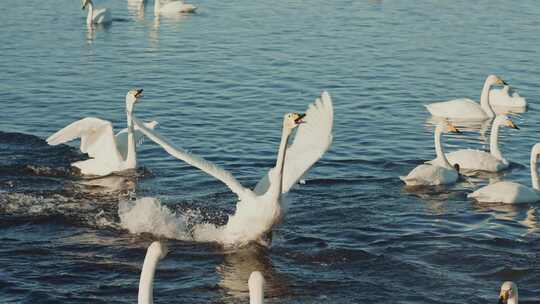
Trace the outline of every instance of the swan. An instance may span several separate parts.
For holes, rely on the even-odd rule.
[[[154,0],[154,16],[165,15],[169,15],[181,13],[195,13],[197,7],[191,4],[185,4],[182,0],[178,1],[173,1],[169,2],[162,6],[159,0]]]
[[[510,281],[506,281],[501,285],[499,299],[498,303],[501,304],[518,304],[518,289],[516,284]]]
[[[241,246],[253,241],[257,242],[264,246],[271,246],[271,230],[274,225],[279,223],[283,215],[281,201],[281,194],[288,192],[329,148],[332,141],[333,109],[331,97],[327,92],[323,92],[321,96],[313,103],[309,105],[306,114],[290,113],[284,115],[282,129],[282,135],[275,167],[270,170],[259,182],[253,190],[244,187],[234,178],[232,174],[216,165],[200,157],[175,147],[157,133],[140,124],[134,116],[134,122],[147,137],[158,144],[173,156],[199,169],[223,182],[238,198],[235,214],[229,217],[226,225],[208,233],[207,241],[217,241],[223,244]],[[298,127],[293,143],[288,148],[288,140],[293,130]],[[196,235],[197,239],[202,239],[206,236]]]
[[[539,180],[537,170],[537,159],[540,152],[540,143],[536,143],[532,148],[530,158],[530,165],[532,188],[514,182],[504,181],[496,182],[483,187],[469,194],[468,197],[481,202],[492,203],[504,203],[508,204],[527,203],[533,203],[540,200],[540,192]]]
[[[265,281],[263,276],[262,275],[259,271],[255,271],[253,272],[252,272],[249,278],[248,283],[250,299],[250,304],[263,304],[264,302],[264,285]]]
[[[137,163],[136,154],[136,143],[140,143],[143,138],[137,127],[133,127],[132,114],[135,105],[142,96],[143,89],[133,89],[128,92],[125,99],[126,104],[127,122],[128,128],[120,131],[115,136],[111,122],[93,117],[88,117],[74,122],[65,127],[47,138],[48,145],[58,145],[72,140],[76,138],[81,138],[80,150],[84,153],[88,153],[90,159],[72,163],[71,165],[79,169],[82,175],[105,176],[117,171],[121,171],[136,168]],[[145,124],[147,128],[154,129],[158,122],[153,121]]]
[[[407,176],[400,176],[400,179],[408,186],[419,186],[424,185],[426,186],[451,184],[456,182],[458,178],[458,169],[449,163],[443,151],[441,143],[441,134],[450,132],[461,133],[458,129],[447,121],[441,121],[435,129],[434,133],[435,151],[436,149],[437,161],[433,164],[427,164],[429,163],[422,164],[413,169]]]
[[[498,115],[495,119],[492,126],[490,137],[490,152],[470,149],[462,149],[445,154],[450,164],[458,164],[461,169],[476,171],[498,172],[509,167],[509,162],[503,157],[498,145],[499,131],[500,126],[505,126],[519,130],[519,127],[509,118],[505,115]],[[433,163],[438,160],[434,160],[430,162]]]
[[[511,96],[509,93],[510,88],[507,84],[501,89],[494,89],[490,90],[489,95],[489,101],[492,106],[497,106],[515,108],[523,108],[527,107],[527,103],[525,98],[520,96],[519,93],[514,91]]]
[[[489,75],[485,81],[481,95],[480,101],[480,105],[472,100],[467,98],[456,99],[444,102],[431,103],[425,106],[432,116],[444,117],[449,118],[463,120],[484,120],[495,116],[490,104],[489,95],[489,91],[492,85],[508,85],[501,77],[494,75]]]
[[[82,0],[82,10],[85,10],[88,6],[88,13],[86,21],[88,26],[90,27],[94,24],[106,24],[112,22],[112,15],[110,10],[106,8],[94,8],[92,0]]]
[[[168,248],[165,244],[158,241],[155,241],[148,247],[146,255],[144,260],[139,283],[138,300],[138,304],[153,304],[153,284],[155,273],[156,267],[159,261],[165,258],[168,252]]]

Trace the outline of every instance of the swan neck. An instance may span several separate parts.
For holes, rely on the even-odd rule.
[[[93,21],[93,13],[94,9],[92,1],[89,1],[87,5],[88,6],[87,23],[90,27],[92,25]]]
[[[444,166],[449,168],[453,168],[451,164],[449,162],[443,150],[441,142],[442,131],[442,127],[441,126],[437,126],[435,130],[434,141],[435,143],[436,155],[438,162],[444,164]]]
[[[154,13],[156,16],[159,15],[160,7],[160,1],[158,0],[154,0]]]
[[[155,273],[156,267],[159,260],[159,256],[155,254],[146,254],[141,273],[139,285],[138,300],[138,304],[153,304],[153,284]]]
[[[128,144],[128,149],[126,157],[126,162],[127,168],[125,169],[131,169],[136,167],[136,147],[133,122],[132,112],[129,108],[126,113],[127,114]]]
[[[272,182],[269,190],[273,196],[279,198],[282,192],[283,186],[283,172],[287,146],[288,140],[291,132],[288,128],[283,128],[282,135],[275,167],[277,171]]]
[[[480,102],[481,107],[488,116],[489,117],[494,117],[495,115],[492,109],[489,98],[489,93],[491,86],[491,84],[488,77],[485,82],[481,93]]]
[[[537,162],[538,154],[533,152],[531,154],[530,160],[531,180],[533,188],[540,191],[540,186],[538,174],[537,169]]]
[[[257,287],[251,288],[250,289],[250,304],[263,304],[264,300],[264,289],[258,286]]]
[[[496,119],[493,123],[490,136],[490,151],[491,155],[500,160],[503,160],[503,157],[501,151],[500,152],[498,141],[499,137],[500,121]]]

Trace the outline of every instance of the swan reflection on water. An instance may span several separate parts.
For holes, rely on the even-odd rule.
[[[127,3],[127,7],[128,11],[135,19],[139,21],[143,21],[144,20],[144,16],[145,4],[146,0],[128,0]]]

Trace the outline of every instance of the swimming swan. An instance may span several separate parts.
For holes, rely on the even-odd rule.
[[[162,6],[159,0],[154,0],[154,16],[165,15],[169,15],[181,13],[195,13],[197,7],[191,4],[185,4],[182,0],[178,1],[173,1],[169,2]]]
[[[82,0],[82,10],[85,10],[88,5],[88,13],[86,21],[88,26],[90,26],[90,27],[94,24],[102,24],[111,23],[112,21],[112,15],[110,10],[106,8],[94,8],[94,6],[92,0]]]
[[[518,92],[514,91],[511,96],[509,93],[510,87],[506,85],[501,89],[494,89],[490,90],[489,95],[489,100],[491,105],[494,106],[506,107],[515,108],[527,108],[527,103],[525,98],[520,96]]]
[[[500,292],[498,304],[518,304],[518,289],[516,284],[510,281],[505,281],[502,285],[500,289]]]
[[[456,182],[459,174],[455,167],[449,163],[443,151],[441,143],[441,134],[450,132],[459,133],[461,132],[459,130],[447,121],[442,121],[436,126],[434,133],[434,139],[437,158],[435,164],[427,164],[429,163],[422,164],[413,169],[407,176],[400,176],[400,178],[407,186],[415,186],[426,185],[426,186],[451,184]]]
[[[244,187],[234,178],[232,174],[216,165],[200,157],[175,147],[157,133],[144,127],[134,117],[134,122],[146,136],[158,144],[173,156],[197,168],[218,179],[228,186],[230,190],[236,194],[239,200],[237,204],[235,214],[229,217],[228,223],[211,234],[212,239],[227,245],[243,245],[254,240],[268,247],[272,241],[266,238],[271,232],[272,227],[280,221],[282,217],[281,194],[289,191],[299,180],[329,148],[332,141],[333,109],[331,98],[327,92],[323,92],[321,97],[309,106],[305,115],[295,113],[289,113],[284,116],[281,141],[275,166],[257,185],[253,190]],[[292,131],[298,127],[293,143],[288,147],[287,143]],[[303,123],[304,115],[307,120]]]
[[[255,271],[253,272],[252,272],[249,278],[248,283],[250,299],[250,304],[263,304],[264,302],[264,285],[265,281],[263,276],[262,275],[259,271]]]
[[[443,117],[459,120],[484,120],[495,116],[490,104],[489,97],[489,92],[492,85],[507,85],[506,81],[495,75],[489,75],[485,81],[480,100],[480,105],[471,99],[465,98],[457,99],[444,102],[431,103],[425,106],[432,116]]]
[[[144,261],[140,277],[139,285],[138,298],[138,304],[153,304],[153,284],[155,273],[156,267],[159,261],[165,258],[168,252],[168,248],[165,244],[158,241],[154,241],[148,248]]]
[[[503,157],[498,145],[499,133],[499,126],[506,126],[514,129],[518,129],[520,128],[511,121],[506,115],[498,115],[493,123],[490,136],[490,152],[470,149],[462,149],[445,154],[448,160],[452,164],[459,164],[460,169],[469,170],[475,170],[491,172],[498,172],[509,167],[509,162]],[[431,163],[435,162],[437,160],[433,160]]]
[[[540,191],[539,180],[537,170],[537,159],[540,152],[540,143],[536,143],[532,148],[530,158],[530,165],[532,188],[514,182],[504,181],[496,182],[481,188],[467,195],[468,197],[481,202],[492,203],[504,203],[508,204],[527,203],[532,203],[540,201]]]
[[[126,104],[127,122],[128,128],[122,130],[115,135],[113,131],[112,124],[108,121],[92,117],[88,117],[74,122],[55,133],[47,139],[47,143],[51,145],[56,145],[70,141],[77,138],[81,138],[80,151],[88,154],[91,158],[87,160],[74,162],[71,165],[79,169],[83,175],[105,176],[117,171],[119,171],[136,168],[137,163],[136,154],[136,143],[140,143],[143,137],[138,128],[133,126],[132,119],[132,113],[135,105],[142,96],[142,89],[133,89],[128,92],[125,99]],[[152,129],[158,124],[154,121],[146,124],[146,127]]]

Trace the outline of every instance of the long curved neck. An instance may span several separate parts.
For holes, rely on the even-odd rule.
[[[87,21],[87,25],[90,26],[92,26],[93,22],[93,13],[94,9],[92,1],[89,1],[87,5],[88,7]]]
[[[518,296],[517,291],[512,298],[508,299],[507,304],[518,304]]]
[[[132,110],[133,110],[132,106],[130,110],[128,107],[126,112],[127,116],[128,136],[128,149],[126,159],[126,163],[127,169],[131,169],[136,167],[137,162],[136,157],[136,147],[134,135],[133,129],[134,130],[132,115]]]
[[[138,300],[138,304],[153,304],[153,284],[155,272],[156,267],[159,260],[159,256],[155,254],[147,254],[144,261],[143,266],[141,273],[139,285]]]
[[[454,168],[452,166],[447,159],[442,147],[441,138],[442,133],[442,128],[441,126],[437,126],[435,130],[434,140],[435,144],[436,154],[438,162],[439,163],[443,163],[446,167],[450,168]]]
[[[159,15],[160,7],[160,1],[158,0],[154,0],[154,15],[157,15],[155,16]]]
[[[263,304],[264,302],[264,290],[263,288],[259,286],[254,286],[256,287],[250,288],[250,304]]]
[[[491,87],[491,83],[486,79],[481,93],[480,102],[481,107],[488,116],[489,117],[494,117],[495,115],[491,107],[489,100],[489,92]]]
[[[534,152],[531,152],[530,160],[531,180],[533,188],[540,191],[540,186],[538,174],[537,169],[537,162],[538,154],[533,151]]]
[[[273,177],[270,188],[269,187],[268,192],[272,194],[273,197],[277,198],[281,195],[283,186],[283,171],[286,152],[288,140],[291,131],[284,127],[283,130],[277,158],[275,167],[276,171]]]
[[[498,140],[499,136],[500,122],[496,119],[493,123],[490,136],[490,149],[491,155],[500,160],[504,160],[501,152],[499,149]]]

